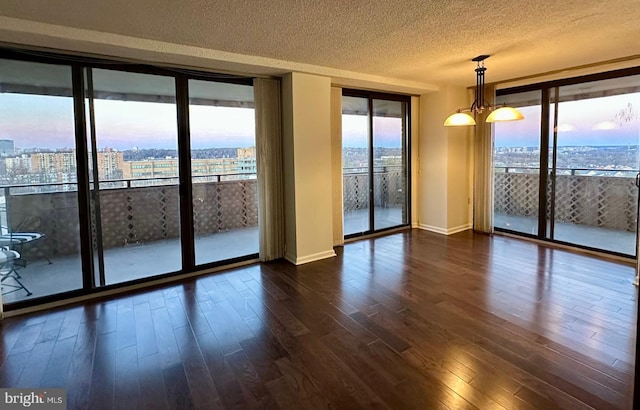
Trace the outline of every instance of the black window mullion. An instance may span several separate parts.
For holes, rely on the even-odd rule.
[[[403,143],[402,150],[404,158],[403,162],[405,179],[405,199],[406,223],[410,225],[411,223],[411,149],[410,132],[411,122],[409,113],[412,111],[410,109],[411,105],[410,101],[402,103],[403,130],[404,136],[402,143]]]
[[[87,138],[86,131],[84,75],[82,66],[75,64],[72,68],[73,102],[74,106],[74,122],[76,145],[76,161],[77,173],[80,240],[80,245],[83,287],[86,291],[95,287],[93,256],[91,235],[90,200],[88,154]]]
[[[369,143],[368,141],[369,148],[368,152],[369,188],[369,228],[368,233],[375,231],[375,196],[374,185],[375,187],[374,178],[374,167],[373,124],[373,98],[369,97],[368,100],[368,131]]]
[[[542,89],[541,114],[540,158],[539,179],[539,193],[538,216],[538,238],[546,238],[547,226],[547,195],[549,164],[548,158],[549,142],[549,117],[550,113],[549,100],[549,89]]]
[[[557,170],[558,132],[557,133],[558,122],[559,87],[554,87],[554,112],[553,135],[552,154],[551,177],[551,195],[549,203],[549,223],[549,239],[554,239],[555,221],[556,186]]]
[[[176,97],[178,129],[179,184],[180,206],[180,222],[182,253],[182,271],[192,271],[195,266],[194,230],[193,223],[193,200],[191,170],[191,151],[189,121],[189,110],[188,77],[179,74],[176,78]]]
[[[95,106],[93,84],[92,68],[86,68],[86,93],[87,91],[86,100],[88,103],[89,112],[90,146],[93,155],[91,156],[93,172],[93,189],[89,190],[94,208],[95,227],[96,239],[96,249],[98,260],[99,286],[105,286],[106,282],[104,260],[104,253],[100,201],[100,184],[98,160],[98,153],[96,132],[95,119]]]

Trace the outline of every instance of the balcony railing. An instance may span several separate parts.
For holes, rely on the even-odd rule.
[[[374,202],[374,207],[393,207],[404,206],[406,196],[405,189],[405,178],[402,166],[377,166],[373,168]],[[369,208],[369,189],[368,180],[369,176],[367,167],[352,167],[343,169],[343,204],[345,212]]]
[[[562,168],[557,170],[555,181],[555,196],[554,217],[556,221],[631,232],[635,232],[636,226],[638,189],[635,185],[635,170]],[[539,179],[538,168],[522,167],[495,167],[494,210],[496,214],[523,216],[537,216],[539,207]],[[547,197],[551,198],[551,185],[549,184]]]
[[[179,237],[179,201],[177,179],[172,177],[147,180],[120,180],[101,183],[100,200],[102,235],[104,249]],[[633,176],[636,171],[622,170],[559,169],[556,179],[555,220],[559,221],[631,232],[635,231],[637,212],[637,190]],[[0,224],[14,230],[37,230],[49,237],[38,250],[52,256],[76,253],[79,248],[77,186],[73,183],[3,186],[5,212],[0,212]],[[194,225],[196,236],[242,228],[257,226],[257,188],[255,174],[194,177],[193,191]],[[520,167],[495,167],[494,211],[499,214],[522,216],[538,216],[538,169]],[[403,206],[405,199],[405,180],[402,166],[374,167],[374,206],[379,207]],[[368,172],[366,168],[344,168],[344,210],[351,211],[369,208]],[[37,225],[25,226],[25,221],[37,221]]]
[[[180,237],[179,188],[175,177],[101,182],[100,201],[100,215],[102,238],[102,246],[106,249],[134,244],[139,244]],[[38,257],[29,253],[37,252],[52,257],[77,253],[79,248],[79,215],[77,185],[73,183],[57,183],[53,184],[10,185],[1,187],[4,195],[4,212],[0,213],[0,223],[15,231],[35,230],[46,235],[47,240],[36,248],[25,249],[25,257]],[[193,205],[195,235],[202,235],[257,226],[258,221],[257,200],[257,182],[254,174],[197,176],[193,180]],[[91,219],[96,221],[93,205]],[[95,240],[95,228],[92,233]]]
[[[100,222],[103,248],[107,249],[136,244],[143,244],[166,239],[179,238],[179,196],[178,179],[173,176],[158,178],[109,180],[100,182]],[[77,184],[73,182],[4,185],[0,187],[0,203],[4,202],[4,212],[0,212],[0,224],[16,231],[30,230],[44,233],[48,239],[36,248],[25,249],[25,257],[32,258],[44,255],[55,257],[77,253],[79,248],[79,215],[77,191]],[[242,174],[197,176],[193,178],[194,229],[197,236],[257,226],[257,187],[256,174]],[[383,208],[403,207],[405,199],[405,181],[402,167],[394,166],[374,167],[374,206]],[[361,168],[346,168],[344,174],[345,211],[364,209],[369,206],[368,171]],[[91,220],[95,222],[95,206],[92,206]],[[92,233],[95,245],[96,233],[95,228]],[[40,255],[29,254],[38,251]]]

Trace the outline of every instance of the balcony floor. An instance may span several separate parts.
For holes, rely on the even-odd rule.
[[[635,232],[608,229],[591,226],[565,222],[556,222],[555,226],[554,239],[559,241],[630,255],[635,255],[636,243],[636,236]],[[528,234],[537,234],[537,230],[538,220],[537,216],[521,216],[498,214],[494,214],[494,226],[500,228]]]
[[[105,250],[106,284],[119,283],[179,270],[181,259],[178,238],[145,244]],[[77,255],[52,258],[52,264],[48,264],[44,259],[30,260],[27,267],[18,270],[24,284],[34,295],[28,297],[23,290],[2,295],[3,303],[17,301],[77,289],[82,286],[80,260]],[[258,252],[258,229],[255,227],[198,237],[196,241],[196,259],[199,264],[238,257]],[[556,223],[554,236],[557,240],[630,255],[635,255],[635,232],[619,231],[569,223]],[[537,226],[537,218],[496,214],[494,223],[497,227],[525,233],[534,234]],[[368,209],[345,212],[345,233],[360,232],[368,227]],[[402,221],[402,208],[376,208],[377,228],[400,225]],[[12,279],[7,279],[6,284],[13,284]]]
[[[369,231],[369,208],[347,211],[344,214],[344,234],[347,235]],[[377,230],[402,225],[403,213],[401,207],[375,207],[374,211],[375,221],[375,229]]]
[[[104,254],[107,285],[129,281],[179,270],[181,265],[180,239],[168,239],[145,244],[106,249]],[[30,260],[27,266],[18,270],[22,283],[34,294],[28,297],[23,289],[2,295],[3,303],[11,302],[48,295],[81,288],[82,284],[80,259],[78,255],[51,258],[51,265],[45,259]],[[258,252],[258,227],[253,227],[196,237],[196,263],[201,264],[239,257]],[[14,284],[13,280],[9,278],[5,283]],[[3,293],[11,289],[4,287]]]

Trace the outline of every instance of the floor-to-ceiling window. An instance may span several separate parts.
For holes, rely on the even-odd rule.
[[[97,237],[95,247],[103,257],[96,265],[96,282],[102,286],[181,270],[181,250],[179,241],[180,219],[178,188],[178,142],[176,116],[175,82],[173,77],[100,69],[87,69],[88,146],[92,148],[88,153],[90,180],[100,182],[92,185],[93,232]],[[156,95],[149,96],[149,89]]]
[[[255,136],[255,118],[253,106],[253,86],[198,80],[189,80],[189,112],[195,248],[195,257],[197,265],[258,253],[258,223]],[[221,102],[217,96],[227,95],[227,100]]]
[[[83,284],[80,248],[76,154],[77,155],[74,127],[74,107],[71,67],[67,66],[0,59],[0,215],[2,255],[11,255],[14,259],[0,263],[0,275],[4,304],[31,297],[51,295],[82,288]],[[30,240],[25,234],[40,235]]]
[[[258,252],[255,134],[252,79],[80,58],[69,59],[59,55],[0,50],[0,226],[0,245],[9,259],[0,263],[3,303],[9,309],[88,293],[126,283],[180,273],[256,257]]]
[[[520,121],[497,123],[494,129],[494,170],[495,174],[494,205],[494,226],[498,228],[536,236],[538,231],[540,171],[541,139],[540,133],[541,127],[541,91],[532,91],[499,97],[499,101],[513,107],[517,107],[523,114],[525,119]]]
[[[494,217],[496,229],[528,234],[538,238],[625,255],[635,256],[638,191],[634,181],[639,168],[640,122],[640,75],[627,71],[594,76],[501,91],[497,101],[520,107],[525,117],[525,121],[495,124],[495,200]]]
[[[401,226],[408,224],[409,207],[408,126],[409,101],[408,97],[344,90],[342,102],[343,191],[344,233],[346,237],[355,236]]]

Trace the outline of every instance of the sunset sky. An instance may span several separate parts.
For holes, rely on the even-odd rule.
[[[636,145],[640,144],[640,98],[640,93],[636,93],[560,103],[558,109],[558,146]],[[495,123],[495,145],[507,147],[539,147],[541,106],[518,108],[526,118],[522,121]],[[616,114],[628,107],[631,103],[632,110],[636,116],[634,120],[624,123],[616,120]]]
[[[559,145],[636,145],[640,143],[640,93],[561,103],[559,107]],[[13,139],[18,148],[43,148],[54,149],[74,146],[72,98],[60,97],[8,94],[0,94],[0,139]],[[96,100],[96,126],[99,149],[107,147],[123,150],[134,148],[177,148],[176,116],[175,105],[111,100]],[[227,147],[244,147],[254,145],[255,121],[252,109],[203,106],[192,106],[190,111],[192,148]],[[521,108],[526,120],[496,124],[496,146],[539,146],[540,106]],[[375,117],[374,122],[375,146],[400,147],[401,119]],[[343,119],[343,146],[348,147],[366,147],[367,116],[345,115]],[[616,121],[616,114],[629,105],[636,116],[632,121],[624,123]]]
[[[99,149],[107,147],[123,150],[134,148],[177,148],[176,106],[170,104],[109,100],[95,100],[95,108],[97,140]],[[0,139],[13,139],[18,148],[41,148],[54,149],[74,146],[74,128],[72,98],[34,95],[0,94]],[[231,147],[245,147],[254,145],[255,122],[253,109],[195,105],[190,107],[190,123],[192,148]],[[376,146],[399,147],[401,123],[398,118],[375,118]],[[367,120],[365,116],[348,115],[344,120],[344,145],[351,147],[366,147]]]
[[[99,148],[109,147],[121,150],[130,149],[136,146],[140,148],[177,148],[176,110],[175,105],[158,103],[130,102],[110,100],[95,100],[95,108],[97,141]],[[71,98],[63,97],[0,94],[0,139],[14,139],[16,147],[25,148],[33,147],[50,148],[72,147],[74,143],[73,107]],[[255,123],[253,109],[201,106],[192,106],[190,111],[192,148],[222,147],[245,147],[254,145]]]

